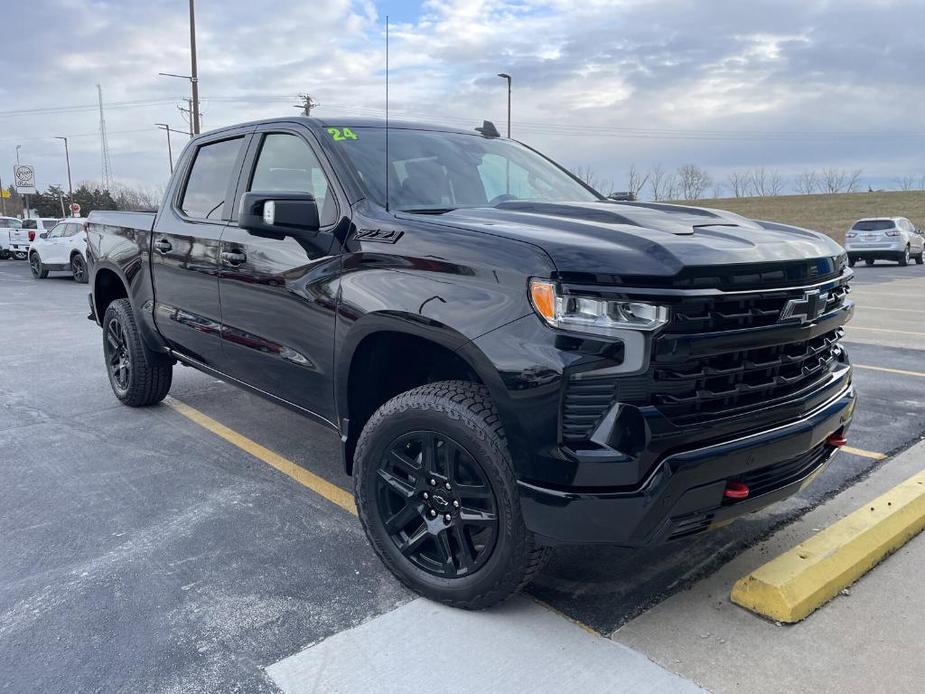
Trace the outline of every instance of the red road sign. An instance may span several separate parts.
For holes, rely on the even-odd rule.
[[[75,202],[69,205],[69,208],[73,216],[79,216],[80,212],[81,209],[79,204]]]

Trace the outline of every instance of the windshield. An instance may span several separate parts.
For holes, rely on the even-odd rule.
[[[853,228],[854,230],[869,231],[886,230],[894,228],[895,224],[892,220],[868,220],[856,222]]]
[[[555,165],[522,145],[511,141],[464,134],[395,128],[389,131],[389,202],[392,209],[409,211],[438,212],[456,208],[494,205],[507,200],[556,201],[595,201],[600,199]],[[356,127],[352,128],[327,128],[335,144],[340,148],[355,171],[369,198],[381,205],[385,205],[385,129],[378,127]]]

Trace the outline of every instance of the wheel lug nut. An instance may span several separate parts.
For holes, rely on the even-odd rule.
[[[432,478],[430,480],[430,485],[432,486],[436,486],[436,480]]]
[[[451,485],[447,482],[446,484],[445,482],[445,488],[448,492],[449,491],[451,490]]]
[[[448,523],[451,521],[451,515],[448,513],[444,515],[444,521]]]
[[[423,499],[425,500],[429,499],[429,494],[426,492],[424,492],[423,495]]]
[[[458,509],[460,506],[459,501],[455,500],[452,503],[453,507]]]
[[[430,517],[433,518],[437,515],[435,510],[431,509],[429,512]]]

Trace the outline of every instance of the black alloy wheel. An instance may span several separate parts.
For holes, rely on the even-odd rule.
[[[477,461],[459,444],[448,436],[431,431],[415,431],[394,440],[378,465],[376,486],[377,508],[381,521],[394,545],[412,564],[432,575],[451,579],[472,574],[486,563],[494,548],[498,531],[497,503],[490,483]]]
[[[73,277],[74,280],[79,283],[87,283],[87,269],[86,264],[82,256],[78,253],[72,257],[70,265]]]
[[[125,331],[119,319],[114,317],[109,322],[106,329],[104,348],[107,367],[112,381],[119,391],[126,392],[129,387],[132,366]]]

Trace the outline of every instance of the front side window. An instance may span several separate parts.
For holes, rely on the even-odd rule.
[[[241,137],[203,145],[198,149],[186,186],[180,207],[184,214],[195,219],[216,220],[222,219],[222,213],[230,183],[236,173],[235,168],[243,140]]]
[[[58,224],[48,233],[48,238],[58,238],[62,237],[65,233],[67,225],[65,224]]]
[[[336,222],[337,211],[332,193],[318,159],[305,141],[294,134],[266,134],[255,167],[249,190],[260,192],[304,192],[314,196],[318,209],[320,222],[323,227]]]
[[[352,167],[370,199],[382,206],[387,198],[391,208],[396,210],[435,211],[465,207],[495,205],[508,200],[520,200],[544,202],[591,202],[603,199],[590,191],[557,166],[533,151],[515,142],[471,134],[397,128],[389,131],[389,179],[387,196],[385,176],[385,132],[382,127],[329,128],[335,146],[341,150]],[[350,137],[342,136],[349,130]]]

